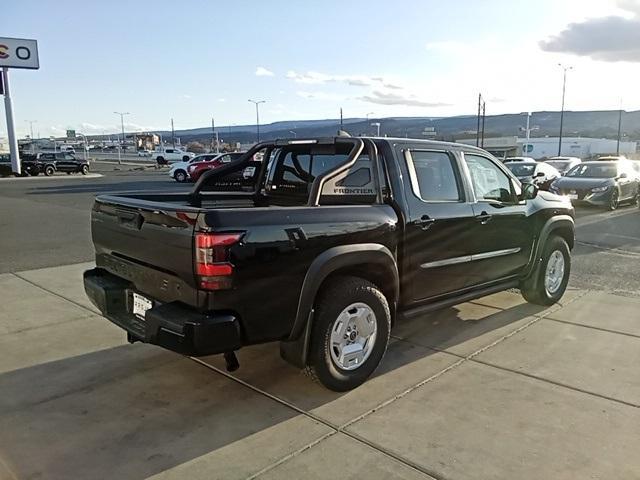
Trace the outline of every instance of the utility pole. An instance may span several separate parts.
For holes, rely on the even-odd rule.
[[[172,143],[172,147],[175,148],[175,139],[174,122],[172,117],[171,119],[171,133]]]
[[[558,151],[558,156],[561,156],[562,146],[563,126],[563,122],[565,101],[566,83],[567,71],[572,69],[572,66],[566,66],[560,63],[558,64],[563,70],[563,77],[562,98],[562,102],[560,122],[559,138]]]
[[[341,106],[340,109],[340,130],[343,130],[343,110]]]
[[[485,127],[485,123],[486,111],[485,113],[486,102],[483,101],[482,106],[482,122],[481,139],[481,143],[480,147],[484,149],[484,141]]]
[[[130,115],[130,113],[128,112],[114,112],[115,114],[120,115],[121,121],[121,129],[122,137],[120,147],[118,151],[118,163],[121,164],[121,151],[124,145],[125,141],[125,136],[123,119],[125,115]]]
[[[261,100],[257,101],[249,99],[248,101],[255,104],[256,112],[256,119],[257,139],[258,144],[260,141],[260,132],[259,111],[259,105],[266,102],[265,100]]]
[[[7,129],[11,160],[12,170],[15,174],[20,175],[21,173],[21,164],[18,152],[18,144],[15,130],[12,101],[10,93],[9,74],[9,67],[3,67],[2,76],[3,76],[4,92],[4,99],[6,115],[6,121]]]
[[[618,125],[617,144],[616,151],[616,155],[619,155],[620,153],[621,131],[622,119],[622,112],[623,114],[622,105],[622,100],[621,103],[619,111]]]
[[[476,139],[476,147],[479,147],[480,143],[480,131],[481,113],[482,95],[480,92],[478,96],[477,114],[477,118]]]

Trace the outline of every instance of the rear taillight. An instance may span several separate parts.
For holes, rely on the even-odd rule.
[[[199,287],[206,290],[216,290],[227,289],[231,287],[231,278],[234,268],[230,260],[229,250],[231,246],[240,241],[242,234],[238,233],[196,233],[195,238],[195,271]]]

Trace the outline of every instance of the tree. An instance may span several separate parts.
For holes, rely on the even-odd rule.
[[[203,144],[199,142],[189,142],[187,145],[186,149],[188,152],[192,152],[198,154],[205,153],[205,148]]]

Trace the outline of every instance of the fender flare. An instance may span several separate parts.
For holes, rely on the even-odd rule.
[[[542,251],[547,240],[552,233],[560,228],[569,227],[575,237],[575,220],[569,215],[557,215],[547,220],[541,229],[537,240],[534,245],[529,266],[525,278],[529,278],[536,273],[542,260]],[[570,244],[570,249],[572,249],[575,241],[575,238]]]
[[[313,305],[321,285],[328,276],[338,270],[346,267],[364,264],[373,264],[383,268],[385,272],[391,279],[391,285],[385,285],[383,290],[390,293],[388,300],[393,313],[399,294],[399,276],[396,259],[390,250],[383,245],[374,243],[365,243],[333,247],[320,254],[311,264],[306,273],[301,290],[295,320],[288,339],[280,343],[281,356],[290,363],[302,368],[306,365],[306,361],[314,312]]]

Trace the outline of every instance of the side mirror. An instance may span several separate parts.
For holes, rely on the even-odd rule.
[[[545,176],[544,172],[540,171],[536,174],[536,177],[543,177]]]
[[[537,196],[539,189],[535,184],[531,183],[527,183],[522,186],[522,192],[520,196],[521,201],[522,200],[529,200],[533,199]]]
[[[624,172],[619,175],[620,180],[621,179],[625,179],[629,177],[628,176],[626,172]]]

